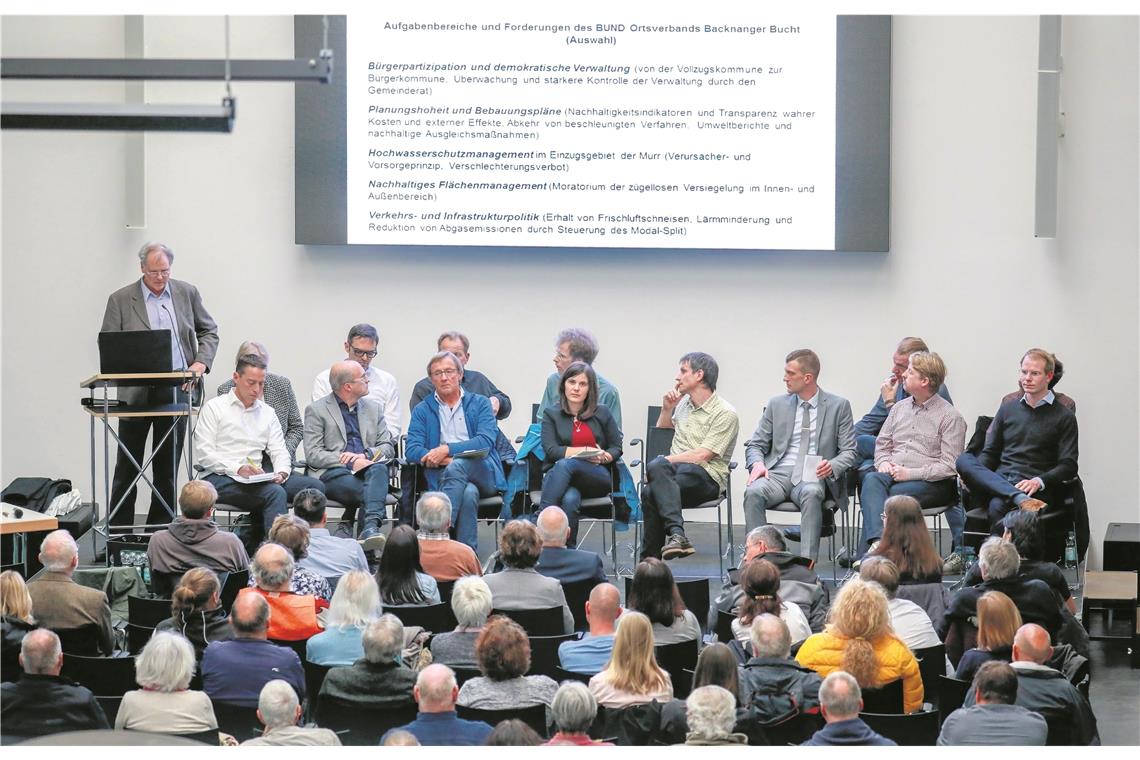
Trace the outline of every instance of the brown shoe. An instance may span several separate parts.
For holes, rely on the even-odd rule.
[[[1037,513],[1044,509],[1048,506],[1047,503],[1041,500],[1033,498],[1028,498],[1018,505],[1020,509],[1031,512]]]

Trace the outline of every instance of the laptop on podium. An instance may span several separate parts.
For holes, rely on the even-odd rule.
[[[172,354],[171,331],[163,330],[113,331],[99,333],[98,342],[100,357],[100,373],[105,374],[163,373],[172,371]]]

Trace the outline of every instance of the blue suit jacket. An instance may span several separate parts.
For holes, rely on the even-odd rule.
[[[495,445],[498,432],[498,428],[487,397],[466,392],[461,399],[469,440],[447,444],[452,456],[468,451],[485,449],[489,452],[483,460],[492,470],[497,488],[505,490],[506,484],[501,460]],[[439,412],[439,404],[434,393],[417,405],[413,411],[407,434],[405,456],[409,462],[417,463],[432,449],[440,445],[441,440]],[[438,489],[441,468],[425,468],[425,478],[432,489]]]
[[[596,552],[560,547],[543,547],[535,569],[542,575],[556,579],[563,584],[573,583],[588,580],[593,580],[598,583],[605,582],[606,578],[604,572],[601,558]]]

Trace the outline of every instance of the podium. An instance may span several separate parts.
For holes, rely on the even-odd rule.
[[[136,528],[151,528],[159,525],[135,525],[111,526],[111,519],[124,506],[134,511],[134,504],[126,505],[122,496],[117,504],[110,504],[112,486],[111,459],[122,450],[134,467],[136,473],[124,495],[132,495],[139,480],[144,481],[173,520],[175,516],[174,506],[168,503],[145,472],[156,455],[171,436],[182,434],[178,425],[172,425],[160,439],[156,429],[150,454],[139,463],[123,443],[110,422],[128,418],[185,417],[188,423],[195,411],[192,392],[185,400],[162,404],[125,404],[108,398],[110,388],[176,388],[185,384],[200,382],[201,376],[187,370],[171,372],[119,374],[97,374],[81,382],[79,388],[90,391],[88,397],[81,402],[83,410],[90,416],[90,456],[92,497],[97,493],[97,450],[96,421],[102,422],[103,484],[105,514],[100,515],[99,504],[95,501],[92,522],[92,547],[98,557],[97,536],[109,538],[112,527],[130,532]],[[187,478],[193,477],[193,425],[188,424],[184,427],[189,440],[183,448],[185,454]],[[178,486],[178,462],[173,462],[175,493]],[[116,446],[110,445],[113,436]]]

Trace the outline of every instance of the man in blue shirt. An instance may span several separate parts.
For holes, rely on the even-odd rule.
[[[273,679],[282,679],[288,682],[302,700],[306,693],[304,672],[299,657],[293,649],[273,644],[267,640],[267,634],[270,611],[267,601],[259,594],[248,593],[240,595],[235,601],[229,618],[234,631],[234,639],[230,641],[214,641],[207,647],[201,663],[203,689],[215,704],[222,702],[248,707],[257,707],[262,688]]]
[[[586,615],[589,626],[589,633],[581,639],[564,642],[559,646],[559,657],[561,668],[572,672],[593,675],[604,669],[612,654],[617,619],[621,613],[619,590],[610,583],[601,583],[594,587],[586,604]]]
[[[415,736],[421,746],[482,746],[493,729],[483,721],[470,721],[458,718],[455,708],[459,690],[452,670],[446,666],[438,663],[429,666],[419,673],[412,693],[418,705],[419,715],[415,721],[393,730],[404,730]]]

